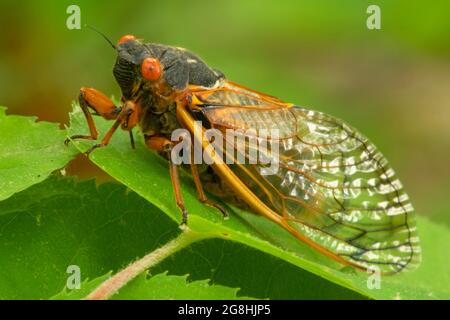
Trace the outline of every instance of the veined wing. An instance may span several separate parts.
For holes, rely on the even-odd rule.
[[[276,140],[279,146],[278,154],[266,149],[263,157],[269,158],[278,155],[279,167],[278,172],[264,176],[261,171],[268,168],[269,164],[234,163],[229,166],[256,196],[276,213],[291,227],[329,251],[351,263],[366,269],[376,267],[383,273],[395,273],[418,264],[420,260],[420,247],[411,203],[398,178],[384,157],[367,138],[340,120],[325,114],[286,104],[272,97],[266,97],[257,92],[241,94],[242,87],[218,89],[212,96],[203,96],[201,112],[211,126],[220,130],[237,129],[247,138],[252,138],[256,129],[257,140],[265,140],[271,145]],[[258,135],[260,131],[278,129],[278,137]],[[244,157],[248,160],[251,146],[247,146]],[[238,152],[230,156],[238,159]],[[249,134],[245,129],[252,129]]]

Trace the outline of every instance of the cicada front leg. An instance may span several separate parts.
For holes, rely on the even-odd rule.
[[[139,113],[137,104],[131,101],[126,101],[120,109],[120,111],[112,127],[108,131],[100,143],[93,146],[85,153],[88,155],[93,151],[98,148],[107,146],[113,135],[120,126],[125,130],[128,130],[130,134],[130,139],[132,148],[134,149],[134,141],[132,133],[132,129],[138,124],[139,120]]]
[[[99,91],[93,88],[88,88],[84,87],[80,89],[79,102],[81,108],[84,114],[87,121],[90,133],[89,135],[82,135],[80,134],[71,136],[65,140],[65,144],[69,144],[70,140],[77,139],[81,139],[96,140],[98,137],[98,133],[89,108],[93,110],[95,115],[99,115],[108,120],[117,119],[121,111],[121,108],[117,107],[108,97]]]
[[[99,144],[96,144],[89,148],[85,153],[88,156],[95,150],[99,148],[107,146],[110,140],[115,132],[122,122],[121,119],[117,119],[112,126],[105,135],[105,136]]]

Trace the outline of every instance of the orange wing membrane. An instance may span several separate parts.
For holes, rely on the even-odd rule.
[[[367,138],[342,121],[323,113],[284,103],[274,98],[228,82],[216,89],[202,91],[198,88],[193,90],[198,106],[211,127],[224,131],[228,129],[245,130],[241,133],[247,138],[246,128],[256,131],[278,129],[277,143],[279,147],[277,156],[278,170],[270,175],[261,171],[269,165],[258,164],[236,163],[226,165],[232,174],[244,183],[248,191],[261,201],[273,217],[269,217],[287,229],[294,235],[334,259],[363,269],[376,268],[384,273],[396,273],[406,268],[412,268],[420,262],[420,250],[412,205],[397,176],[384,157]],[[260,136],[258,138],[273,141],[274,137]],[[265,157],[276,156],[268,151]],[[245,158],[251,152],[247,148]]]

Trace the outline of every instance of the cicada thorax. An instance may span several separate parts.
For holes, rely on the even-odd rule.
[[[140,122],[140,126],[143,134],[147,136],[160,135],[168,137],[170,140],[171,133],[175,130],[181,127],[176,118],[176,103],[174,102],[168,103],[168,102],[157,98],[151,95],[147,95],[141,99],[140,104],[143,110]]]

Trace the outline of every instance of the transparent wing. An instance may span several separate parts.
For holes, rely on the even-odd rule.
[[[212,127],[222,130],[237,129],[247,138],[253,138],[256,130],[257,139],[262,142],[277,141],[279,146],[278,153],[258,147],[266,159],[277,155],[279,162],[278,171],[268,175],[261,174],[263,169],[267,170],[271,164],[248,164],[250,151],[254,146],[247,145],[245,153],[246,163],[230,164],[231,168],[259,198],[296,230],[335,254],[363,268],[376,268],[385,273],[394,273],[416,266],[420,261],[420,249],[412,205],[397,176],[384,157],[367,138],[340,120],[325,114],[300,107],[265,107],[271,102],[249,103],[248,96],[241,100],[246,101],[239,107],[239,92],[231,92],[236,96],[231,107],[204,104],[202,112]],[[277,137],[258,134],[278,128],[279,133]],[[232,156],[236,160],[240,155],[235,152]]]

